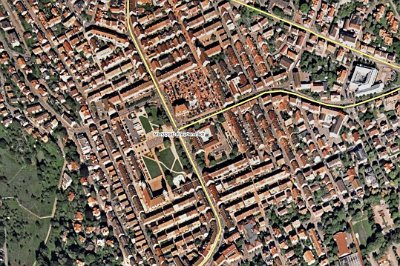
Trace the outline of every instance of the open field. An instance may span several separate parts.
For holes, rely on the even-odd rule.
[[[35,260],[35,252],[39,246],[40,242],[45,240],[50,223],[50,218],[44,219],[39,219],[29,213],[21,208],[16,201],[12,199],[3,200],[3,205],[0,209],[0,220],[4,219],[4,225],[7,230],[7,241],[9,256],[9,261],[10,265],[32,265]]]
[[[369,223],[367,218],[366,218],[362,220],[354,223],[353,225],[354,231],[358,235],[360,242],[361,245],[366,246],[368,237],[369,237],[372,235],[372,231],[371,224]]]
[[[18,198],[21,204],[40,216],[48,215],[51,214],[51,209],[55,196],[55,191],[48,192],[48,196],[42,200],[36,199],[36,196],[43,194],[43,189],[40,178],[38,177],[36,165],[20,163],[16,161],[15,156],[11,155],[7,150],[0,149],[0,174],[3,178],[0,182],[0,197],[13,197]]]
[[[171,168],[172,167],[175,160],[175,157],[171,150],[171,148],[168,148],[161,151],[157,154],[159,160],[163,163],[164,163],[167,168]]]
[[[22,134],[22,129],[12,124],[8,130],[1,126],[0,131],[0,197],[14,197],[19,199],[20,203],[33,212],[40,216],[50,215],[55,196],[55,190],[57,186],[63,162],[63,158],[59,156],[60,152],[57,146],[54,142],[43,143],[35,140],[31,137]]]
[[[37,141],[30,136],[26,135],[20,127],[16,124],[11,124],[8,129],[0,125],[0,198],[3,204],[0,209],[0,223],[4,224],[7,231],[7,240],[10,262],[11,265],[32,265],[35,259],[35,254],[40,242],[44,241],[50,224],[50,218],[41,218],[39,217],[51,216],[58,183],[63,163],[63,159],[60,155],[60,151],[57,145],[52,141],[45,143]]]

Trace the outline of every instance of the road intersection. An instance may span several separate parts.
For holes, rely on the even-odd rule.
[[[133,31],[132,26],[130,1],[126,0],[126,17],[127,29],[137,51],[144,64],[146,69],[161,100],[161,102],[175,130],[180,131],[202,122],[210,118],[223,113],[260,97],[270,94],[285,94],[295,96],[307,101],[312,102],[327,107],[341,109],[343,110],[356,107],[383,97],[386,97],[392,94],[400,91],[400,87],[389,91],[380,95],[372,97],[366,100],[350,104],[344,105],[323,102],[293,91],[278,89],[261,92],[253,96],[231,106],[222,109],[216,112],[179,128],[170,110],[162,92],[159,84],[148,63],[144,53],[140,45],[138,40]],[[382,64],[386,65],[397,70],[400,70],[400,66],[386,61],[334,40],[320,34],[299,24],[280,17],[250,5],[238,0],[230,0],[233,2],[255,11],[260,14],[267,16],[276,20],[281,21],[315,35],[320,38]],[[214,214],[217,224],[218,229],[216,239],[207,254],[199,264],[201,266],[205,265],[211,258],[217,249],[222,233],[222,223],[218,213],[214,202],[209,193],[199,170],[196,165],[184,139],[181,137],[179,138],[193,168],[200,182],[203,191]]]
[[[206,264],[210,260],[213,255],[219,244],[219,240],[222,235],[222,225],[220,217],[218,213],[215,205],[206,187],[205,183],[199,170],[194,162],[193,158],[187,147],[185,140],[181,137],[178,137],[185,151],[187,156],[200,183],[203,191],[211,208],[217,223],[217,231],[216,240],[212,244],[210,250],[200,263],[199,265],[202,266]],[[157,80],[155,76],[152,72],[150,68],[146,58],[143,52],[138,40],[134,34],[132,28],[132,23],[130,13],[130,1],[126,0],[126,17],[127,29],[136,49],[137,50],[154,85],[160,98],[164,108],[167,113],[170,120],[174,128],[178,130],[176,122],[172,114],[169,109],[165,99],[163,95]]]

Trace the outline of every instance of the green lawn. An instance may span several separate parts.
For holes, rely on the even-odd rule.
[[[353,224],[353,228],[355,233],[359,233],[358,234],[360,242],[361,245],[366,246],[367,242],[367,240],[372,234],[372,230],[371,225],[366,218],[362,220],[357,222]]]
[[[183,170],[181,165],[179,161],[180,160],[176,160],[174,166],[173,165],[173,170],[176,172],[182,172]],[[177,174],[173,173],[175,176],[179,174]]]
[[[19,206],[15,200],[10,199],[2,201],[4,204],[0,210],[0,217],[3,217],[4,226],[7,228],[7,241],[9,256],[9,265],[32,265],[35,260],[35,252],[41,242],[45,240],[50,223],[50,219],[38,219],[21,208]],[[6,219],[6,217],[10,217],[10,219]]]
[[[157,154],[157,156],[161,162],[163,162],[167,168],[171,169],[175,160],[175,157],[170,148],[168,148],[161,151]]]
[[[154,106],[150,106],[145,108],[146,112],[148,116],[148,120],[153,124],[161,126],[162,125],[163,125],[170,120],[164,111],[164,110],[158,107]]]
[[[156,161],[147,157],[143,157],[144,162],[148,170],[151,177],[152,178],[154,178],[160,175],[161,175],[161,170],[158,165]]]
[[[148,133],[152,131],[152,127],[149,121],[146,117],[142,116],[139,117],[139,118],[142,125],[145,130],[146,133]]]

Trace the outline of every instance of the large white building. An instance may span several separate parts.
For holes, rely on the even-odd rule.
[[[378,74],[378,70],[370,67],[359,65],[355,69],[350,82],[349,89],[355,92],[357,97],[375,93],[379,93],[383,91],[384,87],[384,83],[376,83],[376,79]]]

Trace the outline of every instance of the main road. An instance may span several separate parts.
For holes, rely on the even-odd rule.
[[[298,97],[303,99],[317,104],[322,106],[339,109],[347,109],[359,106],[363,104],[368,103],[380,98],[386,97],[396,92],[400,91],[400,87],[399,87],[374,97],[372,97],[366,100],[350,104],[344,105],[323,102],[323,101],[316,100],[303,94],[291,91],[281,89],[277,89],[268,91],[261,92],[256,95],[246,99],[231,106],[222,109],[216,112],[199,119],[195,121],[185,125],[179,128],[179,130],[182,130],[206,120],[219,114],[221,114],[231,109],[246,103],[259,97],[269,94],[286,94]],[[243,6],[256,12],[274,19],[288,24],[292,26],[303,30],[327,41],[361,55],[400,71],[400,66],[375,57],[371,55],[332,39],[322,35],[316,32],[297,23],[288,20],[245,3],[239,0],[230,0],[230,1]]]
[[[303,94],[295,92],[282,89],[271,90],[267,91],[261,92],[253,96],[235,104],[231,106],[222,109],[216,112],[204,117],[200,119],[185,125],[179,128],[179,130],[182,130],[199,123],[217,115],[225,112],[255,99],[262,96],[270,94],[284,94],[291,95],[322,106],[326,107],[339,109],[343,110],[356,107],[373,101],[378,99],[383,98],[400,91],[400,87],[398,87],[382,94],[378,95],[362,101],[350,104],[344,105],[329,103],[314,99]]]
[[[388,66],[397,70],[400,70],[400,66],[396,64],[391,63],[382,59],[374,57],[373,55],[363,52],[360,50],[349,46],[336,40],[327,37],[311,29],[299,24],[276,15],[265,11],[256,7],[247,4],[239,0],[229,0],[235,3],[241,5],[258,13],[276,20],[283,22],[299,29],[303,30],[316,36],[319,38],[323,39],[328,42],[332,43],[336,45],[344,48],[375,61]]]
[[[204,181],[200,172],[183,138],[179,137],[181,143],[199,181],[201,185],[203,191],[211,208],[215,218],[217,222],[217,233],[216,238],[211,245],[211,249],[199,264],[201,266],[205,265],[211,258],[219,245],[220,239],[222,235],[222,224],[216,207],[208,191]],[[137,37],[135,35],[132,29],[132,25],[130,5],[130,0],[126,0],[126,19],[127,29],[136,49],[139,54],[142,61],[147,71],[150,76],[154,86],[155,87],[160,98],[163,106],[175,130],[178,131],[178,127],[173,115],[170,111],[159,84],[148,63],[142,48]]]
[[[345,110],[343,109],[353,108],[400,91],[400,87],[389,91],[385,93],[366,100],[346,105],[328,103],[317,100],[299,93],[281,89],[266,91],[260,93],[254,96],[202,118],[179,128],[178,127],[173,115],[170,111],[159,84],[149,65],[139,42],[132,29],[132,23],[130,13],[130,1],[126,0],[126,21],[128,32],[133,42],[135,47],[138,52],[145,67],[150,76],[160,98],[163,106],[173,126],[176,131],[182,130],[222,113],[260,97],[269,94],[285,94],[295,96],[322,106]],[[303,30],[327,41],[378,62],[391,67],[397,70],[400,70],[400,66],[372,56],[355,48],[351,47],[322,35],[301,25],[267,12],[238,0],[231,0],[231,1],[244,6],[257,12]],[[203,179],[184,140],[182,137],[179,138],[193,168],[199,180],[204,193],[216,219],[218,229],[216,238],[209,252],[204,258],[200,264],[202,266],[206,264],[210,259],[218,246],[220,238],[222,234],[222,226],[220,218],[215,205],[206,187]]]

